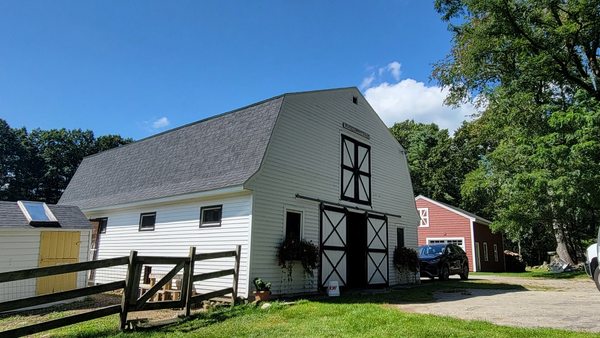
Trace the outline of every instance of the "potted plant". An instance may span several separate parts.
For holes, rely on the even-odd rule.
[[[279,264],[283,269],[287,269],[288,275],[288,279],[291,280],[293,266],[295,262],[299,261],[302,265],[305,275],[312,277],[313,275],[313,270],[318,267],[319,257],[319,250],[317,246],[311,242],[304,240],[297,241],[295,240],[285,240],[279,246],[277,255]]]
[[[410,248],[402,247],[396,247],[394,251],[394,260],[393,258],[394,266],[401,272],[408,272],[414,275],[416,284],[420,281],[419,271],[419,259],[416,250]]]
[[[268,301],[270,297],[271,291],[270,292],[271,287],[271,283],[263,281],[262,279],[257,277],[253,280],[256,290],[254,293],[255,297],[255,301]]]

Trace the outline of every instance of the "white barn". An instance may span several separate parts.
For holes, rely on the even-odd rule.
[[[242,245],[239,295],[246,298],[253,291],[252,280],[256,277],[273,282],[273,294],[314,293],[334,279],[343,287],[368,287],[403,283],[392,264],[392,253],[399,239],[408,247],[416,248],[418,217],[404,151],[356,87],[286,94],[181,127],[114,149],[84,158],[59,203],[79,206],[88,218],[99,221],[100,227],[96,259],[127,255],[130,250],[138,250],[140,255],[186,256],[191,245],[200,252],[231,250],[238,244]],[[299,236],[320,246],[321,263],[313,277],[305,276],[299,263],[290,281],[277,262],[277,248],[286,236]],[[231,278],[224,278],[203,282],[201,288],[209,291],[231,286]],[[196,268],[205,271],[221,270],[229,262],[217,260]],[[117,276],[120,272],[112,272],[107,279]],[[103,282],[102,276],[98,275],[97,282]]]
[[[83,262],[88,261],[92,225],[85,216],[77,207],[62,205],[50,205],[40,202],[24,201],[14,202],[0,201],[0,272],[6,272],[61,264]],[[0,283],[0,302],[30,297],[78,288],[85,287],[87,281],[86,271],[81,272],[21,280],[12,282]]]

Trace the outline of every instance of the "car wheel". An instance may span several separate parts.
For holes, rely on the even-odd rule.
[[[600,267],[596,267],[593,274],[593,278],[597,288],[600,292]]]
[[[443,265],[441,268],[439,276],[439,279],[444,281],[449,279],[449,269],[447,265]]]
[[[469,273],[469,269],[468,264],[464,264],[462,270],[463,271],[459,274],[461,279],[462,280],[467,280],[468,278]]]

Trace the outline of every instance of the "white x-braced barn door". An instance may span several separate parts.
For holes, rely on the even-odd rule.
[[[347,260],[346,229],[346,215],[344,209],[327,206],[322,206],[321,217],[321,269],[320,286],[327,286],[330,281],[337,281],[341,287],[346,285],[347,268],[346,264]]]
[[[388,283],[388,256],[387,219],[385,216],[369,214],[367,216],[367,280],[369,285],[380,285]]]

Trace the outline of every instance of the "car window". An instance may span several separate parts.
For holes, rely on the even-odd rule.
[[[452,245],[448,245],[445,250],[446,253],[450,254],[454,253],[454,251],[452,247]]]
[[[420,248],[420,255],[423,256],[437,256],[441,255],[444,251],[444,247],[443,246],[435,245],[427,245]]]

